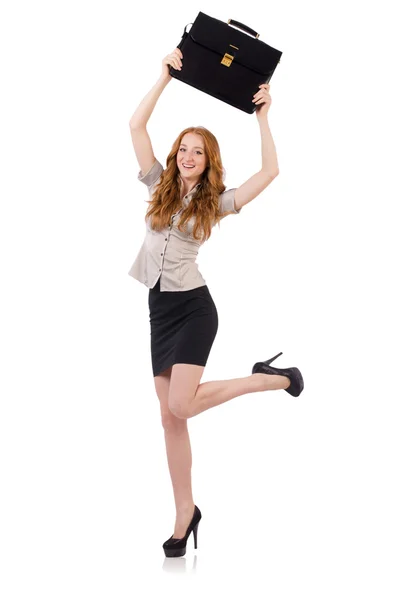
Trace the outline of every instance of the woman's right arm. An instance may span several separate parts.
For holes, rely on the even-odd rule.
[[[146,128],[147,123],[160,96],[167,84],[171,81],[172,77],[169,72],[169,64],[175,68],[180,70],[182,63],[182,53],[177,47],[173,52],[165,57],[162,62],[162,72],[160,77],[152,89],[148,92],[139,105],[132,116],[129,122],[131,136],[136,156],[142,173],[146,174],[154,164],[155,158],[150,138]]]

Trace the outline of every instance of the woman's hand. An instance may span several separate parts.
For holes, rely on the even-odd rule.
[[[173,52],[167,55],[162,61],[162,71],[161,76],[167,79],[173,78],[170,74],[168,65],[171,65],[174,69],[181,70],[182,66],[182,60],[183,56],[181,51],[178,47]]]
[[[267,117],[267,114],[271,104],[272,100],[269,92],[270,88],[270,84],[262,84],[259,86],[259,90],[253,97],[253,101],[258,107],[256,110],[256,115],[258,119],[265,118]]]

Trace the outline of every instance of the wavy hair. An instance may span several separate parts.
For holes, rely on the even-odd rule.
[[[186,233],[187,229],[186,223],[194,217],[194,224],[192,234],[194,239],[205,241],[209,239],[212,227],[218,223],[226,214],[220,214],[218,203],[219,195],[227,189],[223,182],[225,172],[223,168],[219,145],[215,136],[206,128],[199,126],[185,128],[176,139],[166,160],[166,167],[162,173],[151,200],[147,201],[149,205],[145,218],[147,221],[151,216],[151,226],[153,230],[160,231],[169,225],[172,215],[183,207],[181,196],[182,181],[179,175],[179,169],[177,165],[177,155],[183,136],[188,133],[198,134],[202,136],[207,164],[199,182],[200,184],[188,204],[181,213],[178,228]]]

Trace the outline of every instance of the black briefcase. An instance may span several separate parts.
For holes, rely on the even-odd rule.
[[[228,24],[200,12],[188,32],[186,32],[186,25],[180,42],[177,47],[183,52],[182,70],[175,69],[169,65],[170,74],[175,78],[200,90],[247,113],[252,113],[261,105],[255,105],[252,100],[260,85],[269,82],[280,60],[282,52],[259,40],[259,34],[252,29],[234,20],[229,20]],[[236,29],[230,25],[240,28],[244,33]]]

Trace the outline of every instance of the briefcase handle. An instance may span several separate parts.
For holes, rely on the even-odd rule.
[[[239,22],[229,18],[228,23],[230,25],[234,25],[239,28],[248,33],[258,38],[260,34],[255,31],[249,27]],[[193,24],[194,23],[189,23],[185,26],[183,36],[183,38],[186,34],[187,36],[186,29],[189,24]],[[176,46],[179,47],[179,46],[180,45]]]
[[[229,25],[233,25],[239,28],[245,32],[252,35],[256,37],[256,39],[261,35],[249,27],[239,22],[229,18],[228,23]]]

